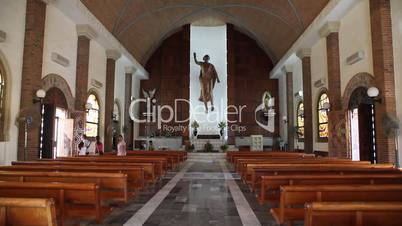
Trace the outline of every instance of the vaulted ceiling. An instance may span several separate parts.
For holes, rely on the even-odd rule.
[[[246,33],[257,41],[275,63],[280,59],[326,5],[329,0],[216,0],[81,0],[84,4],[127,49],[137,60],[144,64],[153,52],[165,38],[184,25],[205,18],[210,18],[228,23],[234,24],[236,28]]]

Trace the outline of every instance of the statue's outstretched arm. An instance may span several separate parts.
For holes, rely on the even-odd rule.
[[[201,65],[201,63],[197,60],[195,51],[193,54],[195,63],[198,65]]]

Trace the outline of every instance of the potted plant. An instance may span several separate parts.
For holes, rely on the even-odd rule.
[[[220,135],[223,136],[224,130],[225,129],[227,125],[226,122],[222,121],[218,124],[218,128],[220,128]]]
[[[208,141],[204,146],[204,151],[207,152],[213,152],[213,145]]]
[[[228,148],[228,145],[226,144],[222,145],[220,147],[222,151],[222,152],[226,152]]]
[[[193,151],[195,148],[193,144],[189,145],[191,144],[189,144],[185,146],[185,150],[188,152],[193,152]]]
[[[199,125],[197,121],[195,119],[191,125],[192,128],[194,129],[193,132],[194,137],[196,137],[198,133],[197,129],[199,128]]]

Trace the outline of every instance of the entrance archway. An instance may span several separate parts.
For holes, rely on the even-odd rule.
[[[46,96],[43,101],[42,114],[43,122],[42,120],[41,139],[41,149],[39,158],[52,158],[56,157],[59,152],[64,151],[64,145],[61,145],[64,138],[60,133],[63,128],[62,121],[68,119],[68,106],[67,101],[63,93],[60,89],[56,87],[49,88],[46,93]]]
[[[368,96],[366,87],[357,87],[352,93],[349,101],[348,110],[348,114],[350,129],[350,138],[352,159],[354,160],[369,161],[373,163],[377,162],[376,150],[375,131],[375,106],[372,101]]]

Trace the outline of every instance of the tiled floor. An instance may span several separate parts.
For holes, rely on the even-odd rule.
[[[127,226],[138,225],[158,226],[215,225],[228,225],[232,226],[241,225],[254,226],[262,225],[266,226],[275,225],[274,221],[269,213],[269,206],[261,206],[257,203],[253,193],[240,181],[238,175],[229,173],[230,168],[225,162],[215,161],[192,161],[184,164],[179,172],[171,172],[153,188],[134,199],[124,206],[115,207],[113,211],[105,220],[103,224],[95,224],[92,222],[81,222],[80,225],[91,226],[118,226],[123,225]]]

